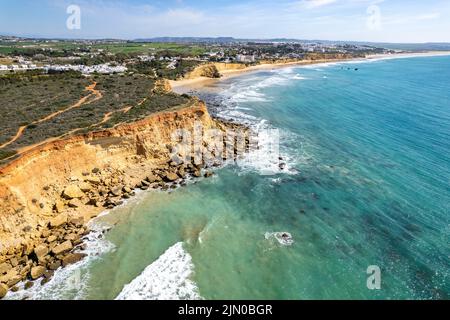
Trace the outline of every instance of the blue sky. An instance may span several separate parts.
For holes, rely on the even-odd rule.
[[[283,38],[401,42],[450,42],[450,0],[444,0],[260,0],[124,0],[0,0],[0,34],[31,36],[79,38],[119,38],[130,39],[163,36],[230,36],[240,38]],[[66,12],[67,7],[73,3],[81,8],[81,30],[69,30],[66,26],[66,21],[69,16]]]

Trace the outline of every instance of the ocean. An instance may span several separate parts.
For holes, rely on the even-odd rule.
[[[137,197],[93,221],[94,230],[87,251],[91,255],[85,260],[58,272],[48,284],[10,295],[11,298],[62,299],[450,299],[450,56],[435,56],[312,65],[255,72],[219,82],[197,94],[208,102],[211,113],[219,117],[245,123],[257,130],[277,133],[261,142],[268,143],[275,136],[279,142],[279,153],[285,164],[282,168],[264,151],[252,156],[245,163],[231,164],[216,169],[214,177],[192,181],[186,187],[167,192],[156,191],[140,192]],[[379,289],[367,286],[374,266],[379,268]],[[290,233],[289,241],[282,240],[281,233]]]

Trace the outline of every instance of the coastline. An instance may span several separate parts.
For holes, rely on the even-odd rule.
[[[364,58],[338,59],[307,60],[288,62],[280,62],[272,64],[266,63],[239,69],[222,70],[220,78],[198,77],[194,78],[177,80],[168,80],[174,92],[180,94],[184,94],[194,90],[204,89],[206,87],[221,81],[227,80],[239,76],[261,71],[273,70],[295,66],[318,65],[328,63],[355,62],[362,61],[360,62],[368,61],[390,59],[439,56],[446,56],[450,55],[450,51],[431,51],[427,52],[409,53],[387,54],[381,54],[369,55]]]
[[[170,154],[171,133],[178,129],[193,130],[194,124],[200,121],[204,127],[224,131],[228,129],[245,130],[242,126],[213,119],[209,114],[204,103],[193,97],[192,104],[158,113],[142,120],[103,131],[51,142],[38,146],[0,169],[0,210],[3,214],[0,221],[0,300],[9,291],[15,292],[22,289],[29,289],[38,281],[43,285],[50,281],[57,270],[76,263],[87,257],[85,240],[90,232],[89,223],[95,218],[135,197],[138,191],[155,189],[165,191],[186,185],[186,179],[212,176],[213,159],[205,158],[202,162],[175,160]],[[203,136],[203,142],[207,147],[215,142]]]
[[[208,81],[216,82],[225,79],[227,79],[245,74],[248,72],[256,72],[262,70],[272,70],[294,65],[304,65],[304,63],[301,64],[292,62],[294,63],[267,64],[259,66],[255,66],[255,68],[250,69],[250,68],[242,70],[232,70],[223,72],[225,75],[225,77],[221,79],[211,79],[209,78],[199,79],[205,82],[200,81],[201,84],[204,85],[208,83]],[[406,54],[393,56],[391,55],[379,55],[368,57],[364,60],[381,59],[409,58],[413,56]],[[352,59],[350,60],[339,60],[341,61],[333,60],[329,62],[336,62],[336,63],[348,61],[357,61],[360,59]],[[414,55],[415,56],[430,56],[430,54],[423,53]],[[431,56],[444,55],[450,55],[450,51],[449,53],[434,54]],[[307,63],[312,64],[329,63],[328,62],[323,61],[321,62]],[[73,256],[72,254],[71,258],[82,258],[82,256]],[[104,214],[108,212],[107,210],[103,210],[100,215]],[[148,170],[160,169],[160,166],[150,169]],[[198,79],[192,79],[194,85]],[[67,224],[72,223],[69,219]],[[73,221],[73,224],[78,223],[77,221]],[[146,171],[148,175],[148,172],[146,168],[143,172]],[[142,180],[148,182],[148,179]]]

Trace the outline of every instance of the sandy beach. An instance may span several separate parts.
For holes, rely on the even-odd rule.
[[[181,94],[204,88],[220,81],[226,80],[240,75],[266,70],[272,70],[286,67],[307,65],[329,63],[352,61],[379,60],[386,59],[408,58],[415,57],[442,56],[450,55],[450,51],[440,51],[438,52],[403,53],[393,54],[380,54],[370,55],[365,58],[343,59],[329,59],[310,61],[312,60],[298,61],[285,63],[263,64],[248,67],[244,69],[234,70],[227,70],[221,71],[222,78],[217,78],[199,77],[192,79],[170,80],[170,84],[174,92]]]

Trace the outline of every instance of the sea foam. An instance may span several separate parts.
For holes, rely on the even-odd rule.
[[[138,277],[124,287],[121,293],[117,296],[116,300],[200,300],[201,298],[197,286],[191,279],[194,272],[194,267],[191,256],[185,250],[181,241],[170,248],[154,262],[147,267]]]

